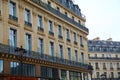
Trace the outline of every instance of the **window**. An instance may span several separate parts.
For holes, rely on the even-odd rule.
[[[10,41],[10,46],[14,48],[15,47],[17,46],[17,31],[14,29],[10,29],[9,40],[10,40],[9,43]]]
[[[3,73],[3,60],[0,60],[0,73]]]
[[[58,74],[58,69],[57,68],[53,68],[49,67],[41,66],[41,76],[43,77],[54,78],[58,78],[59,77]]]
[[[78,20],[78,23],[81,24],[81,22],[82,21]]]
[[[103,69],[106,69],[106,65],[107,64],[103,63]]]
[[[11,1],[10,2],[10,7],[9,12],[10,10],[9,15],[9,19],[11,19],[17,21],[18,21],[18,18],[16,16],[16,11],[17,13],[16,8],[16,3],[15,3]]]
[[[69,29],[66,29],[66,37],[67,41],[70,41],[70,33]]]
[[[67,80],[67,75],[66,70],[61,70],[61,79],[63,80]]]
[[[51,56],[54,56],[54,43],[52,42],[50,42],[50,46],[49,50],[51,50],[49,52]]]
[[[67,12],[65,12],[65,16],[68,16]]]
[[[96,57],[94,58],[97,58],[97,54],[93,55]]]
[[[96,72],[96,77],[99,78],[100,78],[100,76],[99,72]]]
[[[82,62],[84,65],[84,53],[82,51],[81,56]]]
[[[63,58],[63,47],[64,46],[60,45],[59,46],[60,58]]]
[[[35,70],[35,65],[33,64],[29,64],[16,62],[10,62],[10,73],[14,75],[20,75],[24,76],[22,75],[27,76],[35,76],[36,72],[35,73],[36,68]]]
[[[83,38],[84,37],[80,36],[80,43],[81,47],[85,47],[83,45]]]
[[[48,0],[48,5],[51,6],[51,2],[49,1]]]
[[[118,78],[120,78],[120,72],[118,72]]]
[[[68,60],[71,60],[71,50],[72,49],[68,48]]]
[[[75,52],[75,61],[78,62],[78,53],[76,49]]]
[[[95,63],[96,69],[99,69],[98,63]]]
[[[72,16],[72,20],[74,21],[74,16]]]
[[[104,54],[102,54],[102,58],[104,58]]]
[[[77,36],[75,32],[74,33],[74,44],[77,44]]]
[[[38,14],[38,30],[43,30],[42,20],[42,16],[39,16]]]
[[[25,21],[31,23],[31,21],[30,10],[26,9],[25,10]]]
[[[58,25],[58,34],[59,38],[62,38],[62,29],[61,25]]]
[[[15,48],[17,45],[17,31],[14,29],[10,29],[9,38],[10,51],[11,52],[15,52]]]
[[[105,78],[107,78],[107,72],[104,72]]]
[[[15,17],[16,15],[16,3],[15,3],[11,1],[10,2],[10,15]]]
[[[60,9],[61,8],[57,7],[57,11],[60,11]]]
[[[116,55],[115,55],[117,59],[118,57],[117,53]]]
[[[119,71],[120,67],[119,63],[117,63],[117,64],[117,68]]]
[[[113,67],[112,63],[110,63],[110,64],[110,68],[112,71]]]
[[[26,34],[26,49],[28,52],[31,51],[32,46],[31,43],[32,42],[31,39],[31,35],[30,34]]]
[[[111,72],[111,78],[114,78],[114,74],[115,73]]]
[[[49,33],[53,35],[54,35],[53,30],[53,22],[49,20]]]
[[[38,41],[38,52],[41,54],[45,53],[44,52],[44,46],[43,39],[39,38]]]

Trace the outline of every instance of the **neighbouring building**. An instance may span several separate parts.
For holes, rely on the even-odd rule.
[[[104,78],[106,80],[120,80],[120,42],[116,41],[112,41],[112,38],[110,38],[106,40],[100,40],[98,36],[97,38],[96,38],[92,40],[88,40],[88,47],[89,53],[88,51],[89,55],[88,53],[89,59],[89,63],[93,66],[94,70],[92,76],[93,80],[100,80]]]
[[[90,79],[90,77],[89,72],[90,72],[88,63],[88,55],[87,36],[89,32],[85,25],[86,20],[82,13],[81,15],[81,10],[78,5],[74,4],[72,0],[0,0],[0,80],[2,79],[7,80],[19,80],[17,79],[26,80],[86,80]]]

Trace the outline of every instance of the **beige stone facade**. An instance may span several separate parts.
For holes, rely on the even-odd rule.
[[[96,80],[99,80],[104,77],[107,79],[115,80],[119,80],[120,78],[120,42],[108,40],[102,40],[96,39],[98,40],[94,39],[96,40],[90,40],[88,41],[89,55],[88,53],[89,57],[89,61],[91,65],[92,65],[94,69],[92,77]]]
[[[76,74],[79,76],[79,80],[88,78],[88,72],[89,72],[88,68],[84,66],[87,66],[88,62],[88,58],[87,41],[88,30],[85,26],[85,22],[86,20],[84,16],[80,13],[79,15],[74,12],[63,5],[59,1],[55,0],[0,0],[0,43],[4,45],[8,45],[14,47],[18,47],[22,46],[26,51],[32,51],[37,52],[37,53],[31,55],[37,55],[41,47],[39,43],[39,39],[43,40],[42,50],[41,48],[43,56],[44,55],[48,55],[49,58],[50,56],[60,58],[60,52],[59,45],[62,45],[62,54],[62,59],[72,61],[73,63],[63,65],[59,63],[50,61],[46,61],[42,60],[39,63],[39,59],[34,60],[32,57],[29,59],[33,59],[33,62],[24,60],[21,62],[26,63],[33,64],[35,65],[37,69],[36,73],[37,77],[41,77],[41,72],[38,67],[42,66],[53,67],[57,68],[59,71],[62,69],[66,70],[66,72],[70,72],[70,71],[79,73],[80,74]],[[7,61],[11,64],[12,61],[15,62],[19,61],[18,60],[15,53],[14,52],[15,55],[8,55],[8,57],[4,56],[1,56],[0,59],[3,60],[6,58],[3,62]],[[84,65],[80,67],[79,67],[73,64],[76,63],[83,64]],[[8,67],[8,72],[4,72],[7,74],[10,74],[10,64]],[[3,53],[1,50],[0,54],[2,55],[6,55],[3,49]],[[68,47],[70,50],[70,56],[68,53]],[[59,25],[60,27],[60,34],[62,35],[59,35]],[[59,75],[59,79],[61,75],[61,73],[60,72]],[[27,40],[31,42],[26,43]],[[16,58],[11,57],[9,56],[13,56]],[[83,77],[80,78],[80,76],[83,76]],[[50,45],[52,45],[52,49],[51,47]],[[76,55],[75,51],[77,51]],[[3,65],[7,65],[9,64],[5,64]],[[54,50],[53,51],[53,52],[50,51]],[[69,73],[68,76],[69,78]],[[67,80],[69,79],[64,79]]]

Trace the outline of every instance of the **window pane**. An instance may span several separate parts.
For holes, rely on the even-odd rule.
[[[3,73],[3,60],[0,60],[0,73]]]

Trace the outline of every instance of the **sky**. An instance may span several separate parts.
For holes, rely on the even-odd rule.
[[[80,8],[82,13],[86,16],[86,27],[89,28],[89,32],[88,39],[90,39],[90,40],[96,37],[100,37],[100,40],[106,40],[111,37],[113,41],[120,41],[120,0],[73,0],[75,4],[78,4]]]

